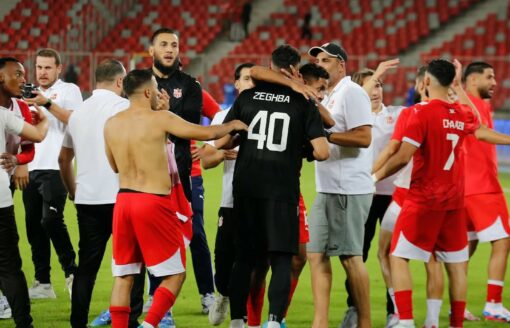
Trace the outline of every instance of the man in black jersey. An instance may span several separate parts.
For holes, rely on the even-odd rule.
[[[269,261],[272,269],[272,276],[269,288],[269,311],[268,328],[279,327],[287,305],[290,288],[291,259],[298,251],[298,242],[299,236],[298,223],[299,173],[301,166],[303,145],[310,141],[314,149],[313,154],[316,160],[326,160],[329,156],[329,151],[318,109],[313,102],[308,101],[301,95],[284,86],[259,81],[255,87],[240,94],[224,121],[238,119],[249,125],[248,132],[239,135],[239,151],[235,167],[233,183],[234,205],[234,215],[237,224],[235,236],[237,247],[236,259],[231,276],[230,292],[231,302],[231,328],[244,327],[243,318],[246,314],[246,305],[250,284],[250,275],[257,261]],[[271,68],[276,71],[299,64],[300,56],[296,50],[287,44],[277,48],[272,54]],[[217,146],[233,147],[233,136],[228,136],[217,143]]]

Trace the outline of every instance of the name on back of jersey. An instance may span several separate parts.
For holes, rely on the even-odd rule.
[[[275,102],[284,103],[284,102],[289,103],[290,103],[290,96],[288,95],[276,94],[264,92],[255,92],[254,96],[253,97],[254,100],[259,100]]]
[[[464,129],[464,122],[460,121],[455,121],[447,119],[443,119],[443,127],[446,128],[455,129],[463,131]]]

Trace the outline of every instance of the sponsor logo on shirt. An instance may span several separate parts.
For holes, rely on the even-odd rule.
[[[181,98],[182,96],[182,89],[180,88],[175,88],[173,91],[173,97],[176,98]]]
[[[290,96],[286,95],[268,93],[264,92],[255,92],[255,94],[252,99],[259,100],[275,102],[279,102],[281,103],[283,102],[290,103]]]

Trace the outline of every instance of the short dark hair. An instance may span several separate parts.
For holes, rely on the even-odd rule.
[[[275,49],[272,53],[271,57],[272,63],[276,66],[281,69],[289,69],[291,65],[294,66],[298,65],[301,59],[299,52],[293,47],[287,44],[281,45]]]
[[[437,79],[441,86],[446,87],[450,86],[453,81],[455,77],[455,69],[454,65],[450,61],[443,59],[434,59],[428,63],[427,68],[427,72],[433,76]]]
[[[368,68],[364,68],[356,72],[352,75],[352,81],[356,83],[361,86],[363,85],[363,80],[367,77],[373,76],[374,74],[374,70]]]
[[[36,54],[36,57],[41,57],[54,58],[55,60],[55,64],[58,66],[62,63],[61,58],[58,52],[55,50],[51,48],[42,48],[44,49],[40,49]]]
[[[0,59],[0,69],[3,69],[5,67],[6,63],[11,62],[19,63],[21,62],[17,59],[13,57],[3,57],[1,58]]]
[[[321,79],[319,78],[329,79],[329,73],[322,67],[314,63],[308,63],[300,67],[299,72],[302,75],[305,80],[314,79]]]
[[[157,29],[152,35],[150,40],[152,44],[157,37],[158,35],[163,34],[176,34],[177,36],[178,32],[175,30],[170,28],[164,27]]]
[[[124,92],[128,97],[132,95],[135,91],[143,85],[151,80],[153,76],[152,71],[147,69],[136,69],[129,72],[123,80],[123,88]]]
[[[494,67],[485,62],[481,61],[476,61],[471,63],[466,67],[466,68],[464,72],[463,79],[463,81],[466,81],[467,77],[472,74],[478,73],[482,75],[485,69],[493,68]]]
[[[96,69],[95,73],[95,77],[96,83],[103,82],[111,82],[115,81],[116,77],[121,74],[124,74],[125,70],[121,62],[117,60],[113,59],[106,59],[101,61]]]
[[[427,65],[423,65],[419,67],[418,68],[416,74],[416,78],[420,79],[424,79],[422,78],[424,77],[427,70]]]
[[[241,75],[241,71],[246,68],[250,68],[254,66],[255,66],[255,64],[250,62],[246,62],[248,63],[243,63],[237,66],[237,67],[235,70],[234,77],[234,81],[238,81],[240,79]]]

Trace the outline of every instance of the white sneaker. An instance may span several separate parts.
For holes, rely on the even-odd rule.
[[[484,319],[487,321],[497,321],[501,322],[510,323],[510,311],[509,311],[500,303],[495,306],[490,307],[486,306],[483,312]]]
[[[0,319],[8,319],[12,317],[12,312],[7,300],[8,299],[4,296],[0,296]]]
[[[358,321],[358,317],[357,310],[356,308],[351,306],[352,307],[349,307],[345,314],[344,321],[340,324],[339,328],[357,328]]]
[[[210,309],[214,303],[215,302],[215,298],[214,294],[210,293],[207,293],[201,297],[202,311],[203,314],[208,314]]]
[[[39,281],[35,280],[31,288],[28,289],[30,299],[55,299],[56,295],[51,284],[52,283],[45,284],[41,284]]]
[[[210,324],[215,325],[219,325],[224,322],[228,313],[229,305],[229,297],[224,296],[220,294],[215,298],[213,305],[209,309],[208,318]]]
[[[385,328],[391,328],[395,326],[399,323],[399,315],[397,314],[389,314],[387,317],[386,324]]]
[[[65,277],[66,283],[66,284],[71,300],[72,298],[72,289],[74,278],[74,274],[70,274],[66,279]]]
[[[152,305],[153,300],[153,296],[149,295],[149,296],[146,302],[145,302],[143,306],[142,313],[147,313]]]

